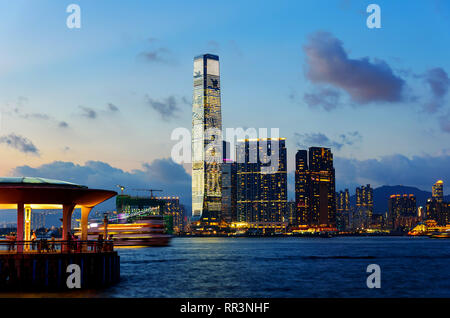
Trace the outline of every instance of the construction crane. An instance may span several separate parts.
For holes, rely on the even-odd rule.
[[[123,195],[123,191],[125,190],[125,187],[121,185],[115,185],[120,188],[121,192],[121,195]]]
[[[151,198],[155,197],[153,196],[153,192],[161,192],[164,190],[158,189],[134,189],[132,190],[139,191],[149,191],[151,195]]]

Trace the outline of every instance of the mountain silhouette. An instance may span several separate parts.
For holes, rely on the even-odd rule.
[[[399,185],[394,186],[390,186],[384,185],[373,190],[374,209],[374,213],[383,214],[388,211],[388,200],[390,196],[394,194],[412,194],[416,196],[417,206],[421,206],[425,207],[427,199],[432,197],[432,193],[429,191],[424,191],[415,187]],[[356,196],[353,194],[350,198],[350,202],[354,207],[356,204]],[[450,201],[450,195],[444,196],[444,201]]]

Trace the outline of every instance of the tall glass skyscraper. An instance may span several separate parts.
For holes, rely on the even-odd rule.
[[[219,222],[220,218],[222,194],[221,174],[222,152],[222,127],[220,81],[219,62],[219,57],[215,55],[205,54],[194,58],[194,67],[193,78],[194,82],[193,95],[192,118],[192,215],[194,219],[210,224],[214,224]]]

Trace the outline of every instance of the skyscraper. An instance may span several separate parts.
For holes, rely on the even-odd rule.
[[[367,228],[370,226],[373,214],[373,187],[372,189],[369,183],[365,186],[357,187],[355,192],[356,198],[356,208],[354,212],[353,219],[358,221],[357,228]]]
[[[225,222],[229,223],[237,221],[237,163],[231,160],[230,151],[230,143],[223,140],[223,153],[222,176],[222,213],[221,217]]]
[[[348,212],[350,209],[350,199],[349,190],[347,189],[344,190],[346,191],[342,191],[336,192],[336,202],[337,212],[340,213]]]
[[[335,171],[333,165],[333,156],[330,148],[313,147],[309,147],[309,156],[307,150],[299,150],[296,155],[296,169],[295,173],[296,183],[295,194],[296,192],[297,217],[299,225],[312,225],[319,226],[323,225],[334,226],[336,222],[335,181]]]
[[[345,191],[342,191],[336,192],[336,227],[340,230],[344,230],[348,228],[349,228],[350,222],[350,199],[349,190],[345,188]]]
[[[174,233],[179,233],[183,231],[183,218],[182,209],[179,200],[178,196],[169,197],[171,196],[167,196],[165,197],[155,197],[155,199],[163,201],[165,204],[163,207],[163,214],[171,218],[171,227]]]
[[[433,185],[432,190],[432,198],[427,200],[426,207],[426,217],[427,219],[436,221],[438,225],[444,226],[450,222],[450,202],[444,202],[443,181],[439,180]]]
[[[444,199],[443,192],[443,181],[441,180],[439,180],[433,185],[432,190],[432,199],[438,202],[443,202],[443,197]]]
[[[238,221],[251,222],[281,222],[286,211],[287,201],[287,162],[285,142],[285,138],[266,138],[264,139],[247,139],[238,141],[237,148],[237,191]],[[267,158],[272,156],[272,151],[278,150],[277,161],[269,165],[275,169],[269,173],[262,173],[263,166],[269,166]]]
[[[222,213],[221,217],[225,222],[229,223],[237,221],[237,167],[236,163],[230,160],[226,160],[222,166]]]
[[[391,195],[388,201],[389,216],[391,227],[395,229],[405,225],[405,220],[413,218],[417,218],[417,214],[416,197],[412,194],[405,194],[401,195],[399,194]]]
[[[356,207],[359,208],[364,208],[371,212],[372,214],[373,210],[373,187],[372,189],[369,183],[365,186],[357,187],[355,192],[356,194]]]
[[[194,58],[194,71],[193,73],[194,81],[192,115],[192,214],[193,218],[209,224],[219,223],[220,219],[222,194],[221,174],[222,156],[221,152],[222,144],[222,135],[221,99],[220,84],[219,57],[215,55],[205,54]]]

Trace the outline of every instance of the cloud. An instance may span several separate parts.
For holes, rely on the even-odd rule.
[[[328,32],[319,31],[310,35],[308,43],[302,47],[306,55],[307,70],[306,75],[309,80],[317,84],[326,84],[346,91],[355,102],[362,104],[373,102],[399,102],[403,100],[402,91],[405,84],[404,80],[394,74],[390,66],[384,61],[377,59],[371,60],[367,57],[359,59],[351,59],[343,47],[343,43]]]
[[[334,164],[336,172],[336,179],[341,188],[347,187],[356,184],[364,184],[369,183],[375,186],[386,185],[403,185],[414,186],[429,191],[432,185],[439,179],[450,181],[450,152],[445,152],[435,156],[428,155],[408,157],[398,154],[388,156],[384,156],[378,159],[372,159],[362,160],[334,157]]]
[[[445,115],[439,117],[439,122],[441,130],[445,132],[450,133],[450,112]]]
[[[444,98],[448,92],[450,88],[450,80],[445,70],[439,67],[428,70],[423,76],[424,80],[430,88],[432,95],[432,99],[424,105],[424,110],[430,113],[434,113],[438,111],[444,104]]]
[[[207,44],[208,50],[213,52],[218,53],[220,50],[220,45],[217,41],[213,40],[209,40]]]
[[[70,125],[66,122],[64,121],[60,121],[62,122],[59,122],[58,126],[61,128],[68,128],[69,126]]]
[[[111,103],[108,103],[107,106],[109,111],[114,112],[118,112],[119,110],[119,108],[115,105]]]
[[[294,134],[297,141],[297,146],[301,148],[307,148],[315,146],[326,147],[334,149],[339,150],[344,146],[347,145],[349,146],[361,141],[362,137],[359,132],[355,131],[344,134],[340,134],[336,140],[334,140],[322,133],[303,133],[305,134],[296,133]]]
[[[159,113],[163,120],[168,121],[178,116],[176,114],[180,109],[177,102],[175,97],[173,96],[169,96],[169,97],[162,100],[155,100],[146,95],[146,98],[148,105]]]
[[[26,119],[38,119],[45,120],[49,120],[52,118],[48,115],[43,113],[33,113],[29,114],[20,114],[19,117]]]
[[[341,140],[343,144],[349,145],[353,145],[358,142],[361,142],[362,140],[362,135],[357,131],[353,131],[355,132],[350,132],[346,134],[341,134],[339,137]]]
[[[28,102],[28,98],[23,97],[19,97],[19,101],[17,104],[21,106],[19,106],[14,108],[12,113],[8,113],[13,116],[17,116],[19,118],[30,120],[35,120],[50,121],[58,124],[58,126],[64,128],[68,127],[68,124],[64,121],[60,121],[45,113],[25,113],[23,112],[24,104]],[[67,125],[62,125],[62,123],[64,123]]]
[[[0,139],[0,144],[4,144],[8,146],[18,150],[21,152],[26,153],[30,153],[39,156],[39,151],[35,145],[28,139],[19,135],[17,135],[13,133],[10,134],[5,136],[1,136]]]
[[[318,92],[314,93],[305,93],[303,98],[306,104],[311,108],[322,108],[327,111],[330,111],[334,109],[339,105],[340,93],[335,90],[327,88],[321,88]]]
[[[181,99],[182,103],[183,103],[189,106],[192,106],[192,101],[186,97],[184,95]]]
[[[150,163],[143,164],[142,168],[128,172],[118,168],[113,167],[107,163],[99,161],[88,161],[83,165],[67,162],[57,161],[36,167],[31,167],[26,165],[17,167],[12,171],[12,175],[19,176],[43,177],[72,182],[94,188],[108,189],[118,191],[117,185],[120,184],[126,187],[125,193],[134,193],[131,189],[140,188],[151,188],[162,189],[161,195],[169,196],[179,196],[182,203],[190,206],[191,202],[191,178],[181,165],[175,163],[170,158],[165,159],[157,159]],[[104,209],[115,209],[115,199],[111,199],[107,204],[102,206]]]
[[[159,47],[159,48],[149,50],[139,53],[138,56],[140,58],[147,62],[154,63],[160,63],[169,64],[173,62],[173,59],[171,55],[171,51],[167,48],[163,47]]]
[[[79,106],[79,107],[82,111],[82,116],[91,119],[96,119],[97,117],[97,113],[94,109],[82,106]]]

